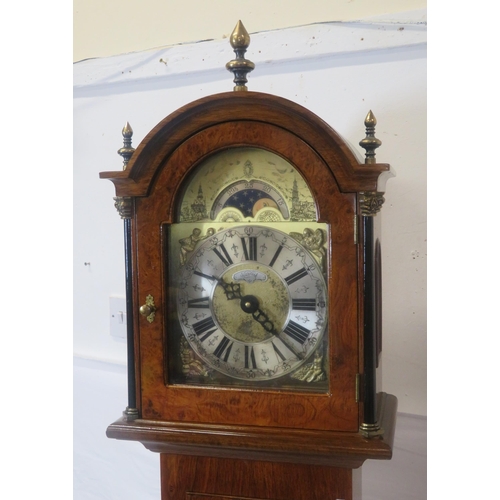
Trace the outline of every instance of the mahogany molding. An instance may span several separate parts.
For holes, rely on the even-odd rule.
[[[366,439],[360,433],[340,432],[332,432],[291,429],[281,429],[251,426],[229,426],[157,421],[141,419],[131,421],[121,418],[109,426],[106,433],[108,437],[123,440],[140,441],[148,450],[156,452],[183,455],[252,460],[273,461],[321,465],[352,468],[359,468],[366,459],[391,459],[394,439],[397,405],[397,397],[384,393],[378,393],[379,422],[384,432],[380,437]]]
[[[115,184],[117,196],[147,196],[155,176],[165,161],[186,139],[203,130],[218,124],[244,120],[268,123],[281,128],[301,138],[317,153],[330,168],[341,191],[345,193],[384,191],[385,178],[390,174],[390,166],[386,164],[360,164],[353,153],[339,135],[327,124],[309,110],[289,100],[273,95],[254,92],[227,92],[206,97],[188,104],[168,116],[152,129],[136,149],[127,166],[126,170],[100,173],[101,178],[110,180]]]

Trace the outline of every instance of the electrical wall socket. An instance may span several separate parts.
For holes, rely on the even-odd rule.
[[[114,337],[118,338],[125,339],[127,334],[127,324],[126,305],[126,301],[125,297],[110,297],[110,334]]]

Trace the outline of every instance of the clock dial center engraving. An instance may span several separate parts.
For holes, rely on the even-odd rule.
[[[256,343],[269,340],[274,336],[271,330],[281,331],[287,321],[290,309],[291,300],[287,286],[274,270],[269,267],[257,262],[245,262],[228,267],[220,278],[227,283],[232,283],[235,277],[240,277],[241,300],[228,300],[223,286],[216,286],[213,291],[212,302],[212,308],[215,319],[223,331],[234,339],[246,343]],[[261,279],[248,280],[249,275],[259,276]]]

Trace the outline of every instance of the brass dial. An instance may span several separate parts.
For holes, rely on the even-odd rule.
[[[191,347],[211,368],[236,379],[268,380],[281,377],[294,371],[306,361],[319,345],[326,327],[326,286],[319,263],[306,248],[284,232],[271,227],[252,225],[235,225],[214,233],[202,240],[186,263],[182,266],[177,308],[183,332]]]
[[[317,221],[317,215],[313,194],[299,171],[287,160],[269,151],[253,147],[239,147],[227,149],[210,156],[200,164],[187,183],[180,201],[179,214],[179,222],[206,222],[210,221],[231,222],[250,222]]]

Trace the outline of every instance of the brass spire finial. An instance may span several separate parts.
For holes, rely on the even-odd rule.
[[[125,170],[128,162],[135,150],[136,149],[131,146],[132,140],[133,131],[128,121],[122,129],[123,143],[123,147],[116,152],[123,157],[123,170]]]
[[[359,142],[359,145],[366,150],[365,157],[365,164],[369,164],[376,163],[375,154],[375,150],[383,143],[375,137],[375,128],[377,121],[374,115],[371,110],[370,110],[366,117],[364,122],[366,129],[366,137]]]
[[[234,74],[234,83],[236,84],[233,91],[246,91],[248,90],[246,86],[247,80],[246,75],[255,68],[255,64],[249,60],[245,59],[244,55],[250,43],[250,36],[241,22],[239,20],[230,37],[230,43],[237,57],[226,64],[226,68]]]

